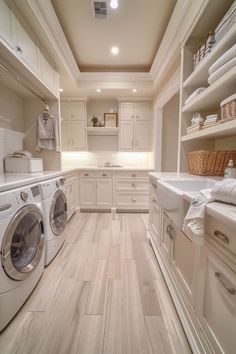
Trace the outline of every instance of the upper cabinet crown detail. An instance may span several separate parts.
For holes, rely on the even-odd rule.
[[[20,22],[6,4],[4,0],[0,0],[0,42],[1,56],[13,65],[16,70],[33,83],[34,87],[40,91],[40,93],[44,94],[45,98],[59,97],[59,76],[48,62],[44,55],[39,48],[39,47],[31,38],[31,37],[23,27]]]

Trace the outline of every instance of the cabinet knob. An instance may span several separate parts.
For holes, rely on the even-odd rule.
[[[157,202],[153,197],[152,202],[156,204],[157,204]]]
[[[21,53],[23,52],[20,46],[16,46],[16,50]]]
[[[108,175],[104,173],[103,172],[102,176],[105,177]]]
[[[133,182],[132,185],[134,187],[136,187],[136,183]]]
[[[131,199],[132,202],[136,202],[137,200],[134,198]]]
[[[89,174],[87,173],[85,173],[84,176],[89,176]]]
[[[130,176],[135,177],[136,177],[136,174],[133,174]]]

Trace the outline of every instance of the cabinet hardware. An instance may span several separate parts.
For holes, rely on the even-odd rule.
[[[21,53],[23,52],[21,48],[19,47],[21,46],[16,46],[16,50]]]
[[[156,190],[157,188],[157,186],[156,185],[152,183],[152,185]]]
[[[106,174],[102,174],[103,177],[106,177],[108,175]]]
[[[216,277],[230,295],[235,295],[236,291],[235,292],[234,286],[233,288],[230,284],[228,285],[227,286],[227,281],[228,281],[224,276],[224,275],[219,272],[215,272],[215,275]]]
[[[166,228],[166,231],[171,240],[173,240],[174,236],[174,229],[172,225],[170,224],[168,224]]]
[[[131,115],[131,118],[134,118],[134,115]]]
[[[134,187],[136,187],[136,183],[132,182],[134,183],[130,184]]]
[[[157,201],[154,199],[152,199],[152,202],[156,204],[157,204]]]
[[[214,231],[214,236],[224,243],[228,244],[229,243],[229,239],[226,235],[221,232],[217,230]]]
[[[89,176],[89,174],[87,173],[83,174],[86,176]]]
[[[136,174],[131,174],[132,177],[136,177]]]
[[[136,202],[137,200],[134,198],[131,199],[132,202]]]

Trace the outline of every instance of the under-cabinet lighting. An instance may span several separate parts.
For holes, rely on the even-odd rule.
[[[63,92],[63,89],[61,88],[59,88],[59,92]]]
[[[133,89],[132,92],[136,93],[137,91],[137,89]]]
[[[98,88],[97,90],[96,88],[96,92],[100,93],[101,91],[102,90]]]

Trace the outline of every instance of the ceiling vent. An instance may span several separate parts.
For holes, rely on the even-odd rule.
[[[92,1],[93,3],[94,14],[95,18],[106,18],[107,16],[107,1],[103,0],[105,1]]]

